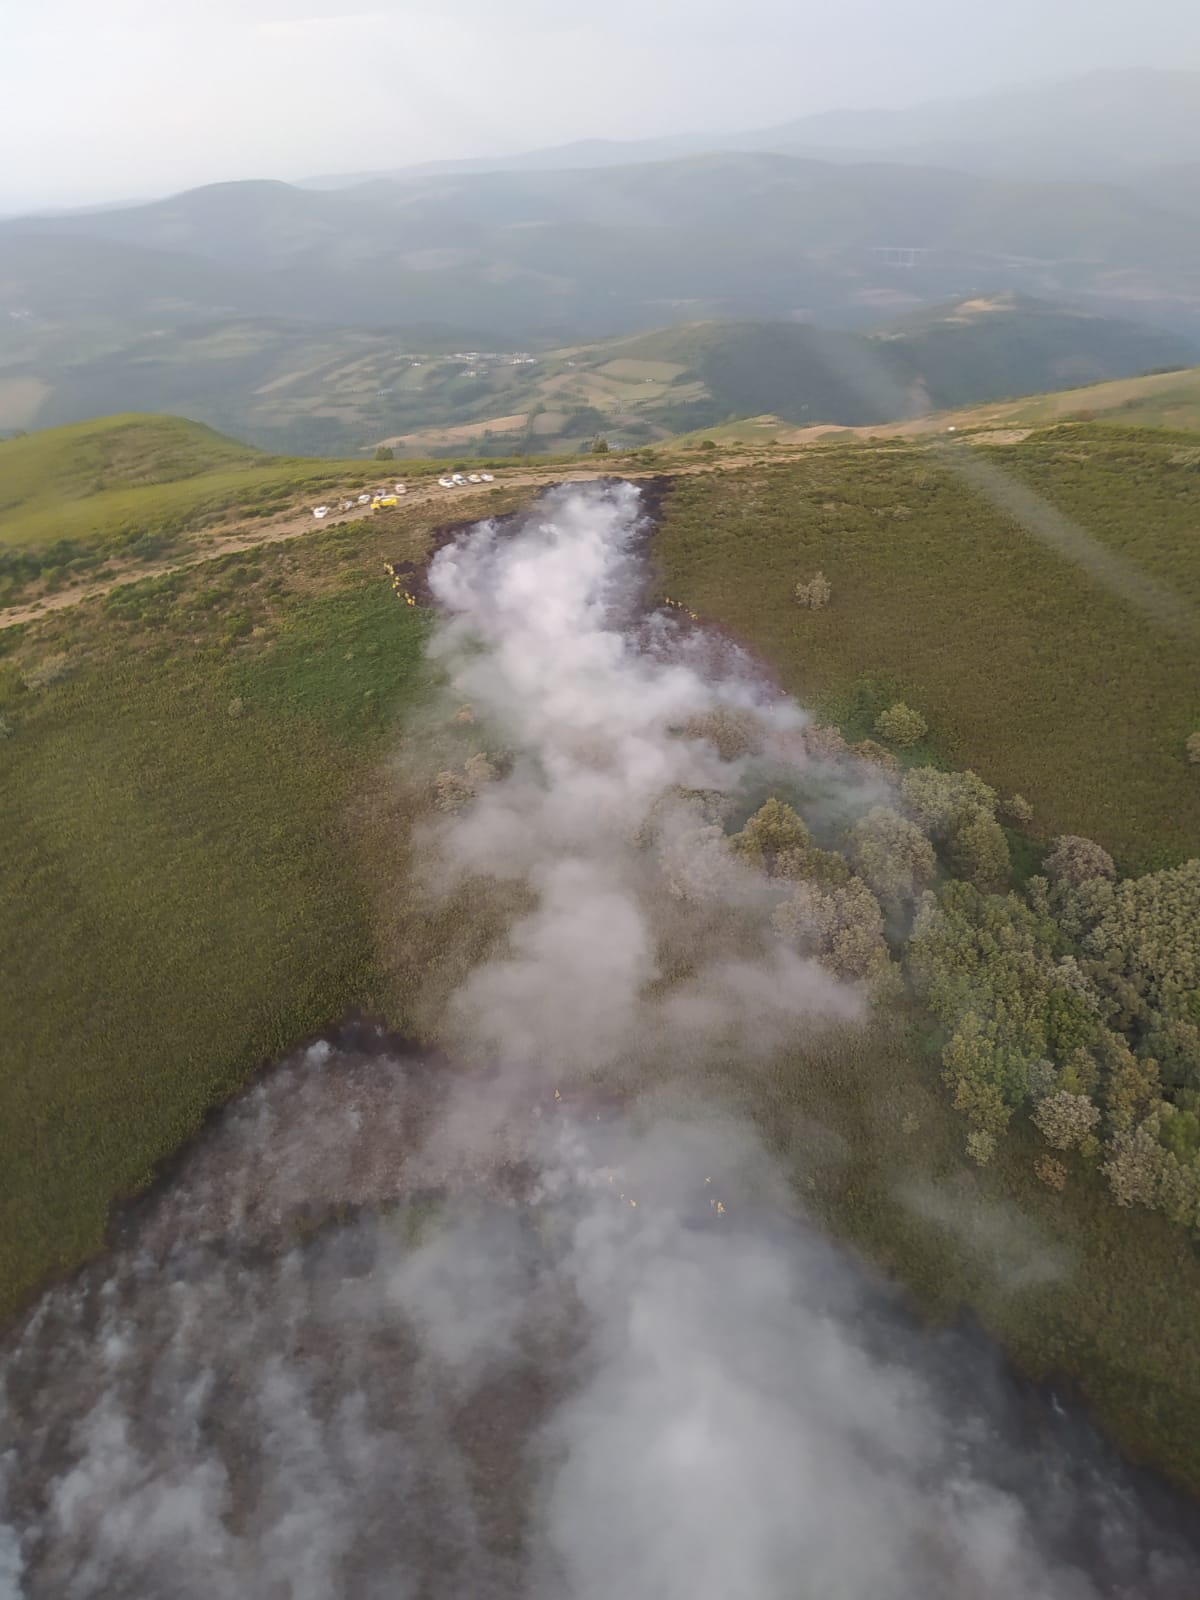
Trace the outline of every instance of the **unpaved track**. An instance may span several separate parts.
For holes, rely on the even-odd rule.
[[[34,622],[55,612],[104,595],[117,588],[183,570],[231,554],[290,540],[340,524],[353,523],[373,514],[366,507],[317,522],[309,509],[293,511],[278,521],[198,531],[193,537],[197,547],[185,555],[129,568],[112,577],[60,590],[31,603],[0,611],[0,629]],[[640,478],[691,475],[747,465],[760,459],[757,453],[722,457],[719,462],[706,461],[621,473],[614,465],[498,474],[491,485],[468,485],[450,492],[435,482],[408,490],[401,511],[439,501],[456,520],[464,520],[456,514],[463,502],[479,500],[498,490],[526,487],[546,487],[557,483],[591,481],[616,475],[636,480]]]

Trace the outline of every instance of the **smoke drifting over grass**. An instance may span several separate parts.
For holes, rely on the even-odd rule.
[[[0,1450],[0,1597],[250,1600],[472,1596],[472,1600],[795,1600],[1183,1599],[1200,1558],[1079,1422],[1016,1395],[980,1348],[928,1334],[805,1223],[751,1132],[704,1093],[704,1068],[767,1058],[811,1030],[854,1023],[865,997],[770,932],[777,890],[719,846],[720,823],[768,773],[790,773],[833,816],[871,802],[879,781],[862,772],[831,776],[807,755],[803,719],[728,651],[663,619],[640,620],[639,497],[629,486],[557,492],[517,529],[483,526],[438,555],[430,584],[449,616],[436,645],[455,705],[468,700],[499,776],[424,838],[424,874],[433,893],[485,873],[524,885],[530,898],[503,941],[455,989],[440,1030],[466,1068],[363,1037],[301,1052],[228,1110],[127,1225],[110,1258],[45,1296],[6,1348]],[[718,710],[753,713],[750,747],[730,756],[688,725]]]

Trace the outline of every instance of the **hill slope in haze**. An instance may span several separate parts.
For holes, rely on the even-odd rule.
[[[571,342],[696,318],[793,316],[862,326],[909,309],[987,291],[1008,290],[1085,303],[1111,314],[1134,314],[1180,328],[1200,327],[1200,217],[1110,183],[1008,181],[918,166],[837,163],[738,152],[598,170],[472,174],[379,181],[332,193],[264,183],[215,185],[147,206],[0,224],[0,309],[27,313],[23,334],[79,317],[80,305],[125,327],[143,283],[158,326],[180,326],[199,304],[271,304],[276,315],[395,328],[432,321],[492,330],[495,339]],[[130,265],[120,284],[91,283],[79,239],[155,254]],[[159,280],[164,253],[188,263],[174,315]]]
[[[1200,158],[1200,127],[1194,109],[1200,102],[1200,72],[1137,68],[1096,72],[1066,80],[885,110],[849,109],[805,115],[772,127],[732,132],[704,132],[637,140],[592,139],[512,155],[427,163],[391,172],[314,179],[307,187],[345,188],[373,177],[449,176],[466,172],[573,170],[656,161],[723,150],[819,155],[825,159],[871,159],[942,166],[1003,176],[1091,178],[1140,175],[1142,168]]]

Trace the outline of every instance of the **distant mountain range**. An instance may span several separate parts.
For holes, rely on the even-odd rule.
[[[471,424],[488,410],[486,389],[396,389],[387,362],[407,352],[573,348],[677,324],[779,324],[810,331],[778,337],[782,350],[823,333],[871,333],[936,307],[1005,304],[1006,315],[947,320],[939,308],[916,366],[896,365],[915,333],[895,333],[887,370],[909,400],[923,383],[947,405],[1192,361],[1200,322],[1200,73],[1097,74],[1074,83],[899,111],[823,114],[757,134],[726,136],[720,151],[703,135],[617,146],[600,142],[534,153],[495,171],[487,161],[311,187],[266,180],[212,185],[155,202],[0,222],[0,430],[128,408],[176,410],[279,448],[339,449],[356,437]],[[768,344],[742,334],[725,351],[733,372],[753,345],[757,370],[736,386],[749,411],[778,411],[762,394],[773,359]],[[371,397],[344,373],[352,358],[373,374]],[[703,381],[708,406],[729,388],[710,369]],[[1030,301],[1050,302],[1033,334]],[[828,386],[799,404],[833,404]]]
[[[150,329],[200,317],[273,315],[340,324],[485,328],[499,341],[569,341],[706,317],[781,317],[865,327],[904,311],[984,293],[1013,291],[1200,332],[1200,213],[1194,172],[1180,166],[1158,174],[1152,194],[1108,183],[1013,181],[927,167],[873,164],[846,166],[781,155],[728,152],[646,164],[579,171],[526,171],[380,180],[337,191],[308,190],[276,182],[225,183],[135,208],[0,223],[0,312],[47,328],[112,319]]]
[[[992,176],[1130,180],[1155,167],[1200,161],[1200,70],[1131,69],[1095,72],[1079,78],[964,98],[949,98],[900,109],[849,109],[802,116],[773,127],[729,132],[710,131],[639,140],[589,139],[501,158],[484,157],[395,168],[386,171],[310,179],[310,187],[341,188],[384,176],[448,175],[471,172],[582,169],[653,162],[718,151],[776,153],[855,162],[872,161],[948,167]]]

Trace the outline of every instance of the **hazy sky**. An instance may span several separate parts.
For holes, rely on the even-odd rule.
[[[625,137],[702,128],[752,127],[842,105],[902,105],[937,96],[1127,65],[1200,66],[1200,0],[1011,0],[987,8],[959,0],[641,0],[440,0],[434,5],[401,0],[0,0],[0,52],[5,74],[0,109],[0,207],[133,197],[236,176],[285,177],[392,167],[431,158],[500,153],[587,136]]]

